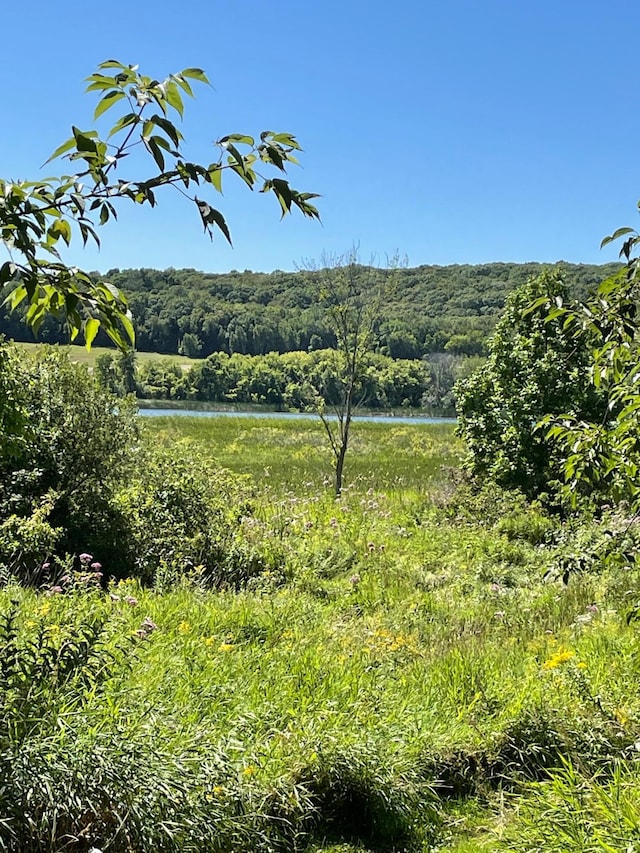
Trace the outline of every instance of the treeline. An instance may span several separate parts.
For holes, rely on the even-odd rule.
[[[137,362],[131,355],[102,354],[97,358],[94,372],[102,386],[119,395],[134,393],[141,399],[215,402],[220,403],[264,404],[280,410],[304,410],[315,407],[320,399],[330,406],[340,402],[342,392],[340,354],[334,350],[320,350],[311,352],[272,353],[262,356],[216,353],[186,369],[168,357]],[[425,360],[395,360],[377,353],[369,353],[359,379],[356,398],[359,405],[372,409],[419,408],[439,414],[452,414],[454,405],[452,389],[456,380],[466,375],[477,366],[480,359],[441,354]]]
[[[204,273],[193,270],[112,269],[105,278],[127,293],[137,333],[137,347],[141,351],[204,357],[216,352],[247,355],[321,350],[335,347],[335,338],[320,302],[319,274],[309,271],[261,273],[232,271],[221,275]],[[474,266],[424,266],[394,270],[375,270],[365,277],[373,289],[380,277],[393,276],[384,310],[376,326],[376,351],[393,358],[418,359],[433,353],[445,352],[454,355],[486,355],[486,344],[508,294],[549,265],[494,263]],[[572,295],[582,298],[620,265],[574,265],[561,262],[554,267],[562,272]],[[16,340],[34,340],[18,313],[0,309],[0,333]],[[55,343],[67,342],[68,336],[63,326],[47,316],[40,330],[39,341]],[[95,344],[108,345],[106,337],[100,334]]]

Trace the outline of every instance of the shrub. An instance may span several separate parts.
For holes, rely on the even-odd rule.
[[[567,295],[563,280],[557,272],[545,272],[510,294],[490,345],[490,353],[485,366],[456,385],[455,391],[460,433],[466,441],[469,449],[468,466],[474,477],[482,481],[488,479],[508,488],[518,488],[530,498],[550,490],[557,492],[563,471],[561,452],[536,426],[545,415],[565,413],[590,420],[598,420],[605,411],[604,397],[595,388],[589,376],[591,353],[586,338],[576,336],[560,319],[548,320],[551,305],[562,304]]]
[[[112,558],[111,573],[118,577],[132,575],[147,583],[170,584],[186,576],[211,586],[238,588],[266,569],[277,568],[278,557],[259,541],[252,542],[245,538],[243,520],[253,514],[250,490],[247,479],[211,465],[196,464],[188,447],[182,451],[145,448],[132,478],[114,494],[111,509],[116,522],[117,538],[107,545]]]
[[[85,367],[71,363],[65,353],[53,348],[43,349],[33,358],[18,357],[14,349],[5,345],[0,350],[4,371],[2,383],[11,393],[2,401],[3,449],[0,455],[0,564],[23,580],[33,579],[33,571],[56,546],[59,553],[84,551],[100,538],[102,528],[111,524],[108,508],[110,495],[115,484],[129,471],[135,457],[138,429],[131,403],[115,399],[109,392],[101,388]],[[19,538],[26,542],[26,548],[16,545]]]

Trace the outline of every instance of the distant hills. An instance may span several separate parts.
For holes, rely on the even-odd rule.
[[[256,355],[265,353],[323,349],[335,344],[319,301],[319,275],[310,271],[259,273],[249,271],[212,274],[189,269],[144,269],[110,270],[104,278],[122,289],[129,298],[137,333],[137,348],[142,351],[203,357],[218,351]],[[508,293],[546,267],[561,268],[573,295],[581,299],[597,284],[620,268],[620,264],[586,265],[561,262],[556,264],[524,263],[495,263],[479,265],[426,266],[396,270],[394,284],[377,328],[379,351],[395,358],[419,358],[434,352],[448,352],[458,355],[481,355]],[[2,309],[0,316],[0,334],[19,340],[34,340],[19,316]],[[48,318],[41,329],[39,341],[67,342],[65,328]],[[388,271],[364,268],[368,282],[389,275]],[[107,338],[99,337],[96,344],[107,344]]]

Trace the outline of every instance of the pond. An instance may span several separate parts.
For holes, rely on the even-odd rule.
[[[199,410],[193,410],[181,408],[139,408],[139,415],[146,417],[186,416],[204,418],[223,417],[238,418],[303,419],[317,420],[319,415],[312,413],[261,411]],[[356,415],[352,421],[359,422],[402,424],[434,424],[457,423],[455,418],[416,416],[406,416],[389,414],[383,415],[367,415]],[[327,415],[329,420],[336,420],[336,415]]]

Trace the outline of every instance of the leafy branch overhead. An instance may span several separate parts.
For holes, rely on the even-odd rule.
[[[196,194],[196,187],[222,194],[224,173],[234,173],[248,188],[275,195],[283,216],[296,208],[306,217],[319,220],[319,212],[312,202],[318,194],[296,191],[283,176],[289,163],[297,164],[298,141],[292,134],[263,131],[258,138],[243,134],[229,134],[217,140],[218,157],[206,165],[189,161],[183,154],[184,136],[171,118],[184,116],[184,96],[193,97],[192,82],[209,84],[204,71],[191,67],[160,81],[140,74],[138,68],[109,59],[89,77],[87,91],[99,93],[94,120],[119,105],[125,108],[103,139],[97,130],[72,127],[72,135],[55,150],[47,162],[63,157],[71,166],[70,174],[36,181],[0,181],[0,237],[10,257],[0,266],[0,290],[11,309],[25,303],[27,321],[36,333],[46,314],[66,318],[72,341],[83,330],[88,348],[101,327],[121,349],[134,342],[134,330],[125,294],[106,282],[95,282],[87,273],[64,263],[59,249],[70,245],[74,237],[100,245],[97,229],[116,217],[120,200],[156,206],[158,190],[171,185],[195,206],[206,234],[213,240],[216,229],[231,243],[229,227],[221,210]],[[143,149],[149,156],[153,172],[142,179],[124,174],[131,152]],[[264,167],[272,174],[261,174]]]

